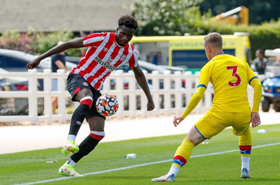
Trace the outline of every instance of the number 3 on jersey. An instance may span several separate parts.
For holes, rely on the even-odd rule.
[[[236,73],[237,71],[237,66],[227,66],[227,70],[234,70],[232,72],[232,76],[236,77],[237,79],[237,81],[235,82],[228,81],[230,82],[228,84],[231,86],[235,87],[239,85],[240,85],[241,81],[241,77]]]

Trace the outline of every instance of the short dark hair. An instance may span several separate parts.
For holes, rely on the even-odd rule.
[[[257,51],[256,49],[256,53],[259,53],[264,54],[263,50],[262,49],[258,49]]]
[[[125,16],[120,17],[118,21],[118,23],[119,27],[123,25],[128,26],[126,27],[132,28],[136,30],[138,28],[138,24],[136,19],[133,17],[129,15],[125,15]]]
[[[215,32],[211,32],[213,33],[209,33],[206,37],[205,35],[204,40],[205,44],[208,44],[215,48],[220,48],[218,49],[222,48],[222,46],[223,42],[222,37],[219,33]]]

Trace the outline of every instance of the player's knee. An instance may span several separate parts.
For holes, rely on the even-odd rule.
[[[88,119],[89,126],[91,131],[100,131],[104,132],[105,119],[102,117],[98,116],[94,116]]]
[[[85,97],[81,99],[80,104],[83,105],[88,105],[90,109],[92,106],[93,100],[91,96],[85,96]]]
[[[200,143],[202,143],[198,141],[193,139],[189,139],[191,143],[195,146],[196,146]]]
[[[187,138],[194,146],[196,146],[205,140],[206,139],[201,136],[193,136],[189,135],[191,136],[188,135]]]
[[[85,88],[83,89],[82,89],[75,95],[75,99],[78,101],[81,101],[81,99],[88,96],[91,97],[93,96],[91,91],[89,90],[91,89]]]

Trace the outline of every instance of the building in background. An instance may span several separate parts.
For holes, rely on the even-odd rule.
[[[24,33],[31,29],[38,31],[48,32],[53,31],[71,31],[76,34],[82,32],[87,33],[101,31],[114,31],[117,27],[117,19],[123,15],[132,14],[131,7],[135,2],[132,0],[102,0],[104,1],[96,0],[1,0],[0,13],[0,18],[1,22],[0,27],[0,33],[8,30],[12,30],[16,29],[20,32]]]

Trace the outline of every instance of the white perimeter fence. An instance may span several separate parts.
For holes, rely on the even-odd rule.
[[[105,94],[111,94],[117,97],[119,104],[119,111],[113,116],[107,119],[121,119],[128,117],[135,119],[140,116],[142,117],[168,115],[176,113],[180,113],[184,110],[196,88],[199,82],[199,71],[194,75],[189,72],[182,73],[176,71],[174,75],[169,73],[171,72],[166,70],[164,74],[159,74],[156,70],[151,74],[144,73],[150,84],[150,88],[155,104],[155,110],[148,112],[146,107],[147,101],[145,94],[137,84],[132,71],[128,73],[123,73],[123,71],[115,71],[104,83],[103,89],[100,93]],[[35,124],[42,122],[49,124],[55,121],[62,123],[66,123],[70,121],[72,114],[66,114],[66,101],[70,99],[70,95],[66,89],[66,80],[68,75],[62,70],[60,70],[56,73],[51,73],[51,70],[45,68],[44,72],[38,72],[35,70],[30,70],[27,72],[17,72],[1,73],[0,76],[4,78],[20,77],[28,79],[28,91],[0,91],[0,98],[28,98],[29,111],[27,115],[0,116],[0,122],[15,122],[26,121]],[[203,99],[198,105],[195,110],[204,111],[210,108],[212,104],[213,94],[213,90],[211,84],[210,84],[205,92]],[[44,97],[44,114],[39,116],[38,115],[38,97]],[[55,96],[58,96],[58,114],[52,114],[52,103],[51,99]],[[248,85],[248,96],[250,105],[252,106],[253,96],[253,89]],[[58,91],[52,91],[51,84],[54,78],[58,79]],[[38,91],[37,89],[38,79],[43,79],[44,87],[44,91]],[[78,102],[73,105],[78,107]]]

